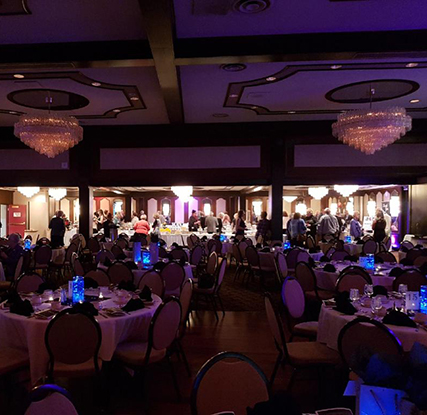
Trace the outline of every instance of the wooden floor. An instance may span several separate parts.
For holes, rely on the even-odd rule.
[[[269,378],[273,369],[277,354],[268,324],[264,312],[229,312],[217,322],[211,311],[200,311],[192,314],[189,328],[183,341],[183,345],[192,369],[192,378],[188,377],[182,362],[174,358],[174,366],[176,370],[182,395],[181,403],[177,401],[168,364],[153,365],[147,373],[144,392],[139,383],[121,368],[115,368],[113,377],[114,381],[113,392],[110,396],[110,404],[107,411],[101,411],[90,403],[92,386],[68,385],[78,405],[80,415],[103,413],[118,415],[148,414],[165,415],[190,415],[190,394],[195,375],[199,369],[209,358],[222,351],[233,351],[243,353],[255,361]],[[317,408],[343,405],[334,390],[328,392],[321,403],[317,395],[318,385],[316,373],[307,373],[301,381],[296,382],[292,394],[300,404],[302,411],[311,411]],[[289,374],[279,369],[274,386],[274,390],[286,390]],[[327,384],[329,379],[322,379],[322,384]]]

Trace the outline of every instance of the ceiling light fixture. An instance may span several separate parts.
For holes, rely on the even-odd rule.
[[[418,63],[409,63],[405,65],[407,66],[405,67],[409,68],[413,68],[418,66]]]
[[[97,87],[101,86],[101,83],[97,82],[92,82],[91,84],[92,86]]]
[[[313,197],[314,199],[319,200],[321,199],[328,194],[329,191],[327,187],[309,187],[308,191],[309,195]]]
[[[337,122],[332,124],[332,134],[344,143],[366,154],[371,155],[393,143],[412,129],[412,120],[410,116],[406,115],[406,110],[402,107],[393,107],[372,111],[372,98],[375,93],[375,89],[370,88],[370,107],[367,111],[362,109],[349,111],[338,115]]]
[[[122,110],[119,109],[113,109],[113,112],[118,113]]]
[[[273,76],[269,76],[271,77],[268,77],[267,76],[266,81],[271,82],[276,80],[277,78]]]
[[[342,195],[342,196],[347,197],[356,192],[359,188],[359,186],[357,185],[335,185],[334,188],[334,190]]]
[[[227,64],[221,65],[221,69],[228,72],[237,72],[242,71],[246,69],[246,65],[245,65],[241,63],[236,63],[238,64]]]
[[[413,99],[411,100],[410,101],[411,104],[419,103],[420,101],[420,99]]]
[[[64,188],[49,188],[48,191],[49,196],[58,201],[64,198],[67,194],[67,190]]]
[[[259,187],[255,187],[253,190],[253,192],[257,192],[263,190],[263,186],[257,186]]]
[[[288,114],[294,114],[297,112],[295,111],[288,111]]]
[[[342,68],[342,65],[333,65],[332,64],[331,69],[336,70]]]
[[[174,194],[185,203],[185,202],[189,202],[193,192],[193,187],[191,186],[172,186],[171,189]]]
[[[25,76],[21,74],[14,74],[14,76],[13,74],[14,78],[21,79],[25,78]]]
[[[131,100],[134,101],[139,101],[139,98],[135,96],[133,96],[129,99]]]
[[[291,203],[297,199],[297,196],[283,196],[283,200],[284,200],[289,203]]]
[[[30,198],[36,194],[39,193],[40,189],[40,187],[17,187],[18,192],[19,192],[28,198]]]

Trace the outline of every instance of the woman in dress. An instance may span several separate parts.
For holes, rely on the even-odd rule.
[[[375,241],[379,243],[383,241],[385,238],[386,234],[385,230],[386,226],[386,221],[385,221],[383,212],[381,210],[377,210],[376,215],[376,217],[372,224],[372,228],[374,232],[374,233],[373,237]]]
[[[242,210],[240,210],[237,215],[235,226],[235,232],[236,236],[240,235],[244,235],[245,229],[246,229],[246,225],[244,219],[244,211]]]

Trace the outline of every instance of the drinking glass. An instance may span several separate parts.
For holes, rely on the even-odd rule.
[[[365,284],[364,288],[364,292],[365,296],[371,297],[373,294],[373,285],[371,284]]]
[[[404,296],[405,296],[405,295],[408,290],[408,286],[405,284],[399,284],[398,291],[398,292]]]
[[[350,296],[349,296],[351,301],[353,302],[358,300],[359,298],[359,290],[355,288],[351,288],[353,289],[350,289]]]
[[[371,299],[371,307],[372,313],[376,315],[378,312],[382,307],[382,300],[380,296],[376,296]]]

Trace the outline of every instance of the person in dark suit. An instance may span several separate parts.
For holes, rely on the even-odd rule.
[[[58,248],[64,246],[65,224],[63,218],[62,220],[63,212],[58,210],[55,215],[51,220],[49,224],[49,229],[51,229],[51,248]]]

